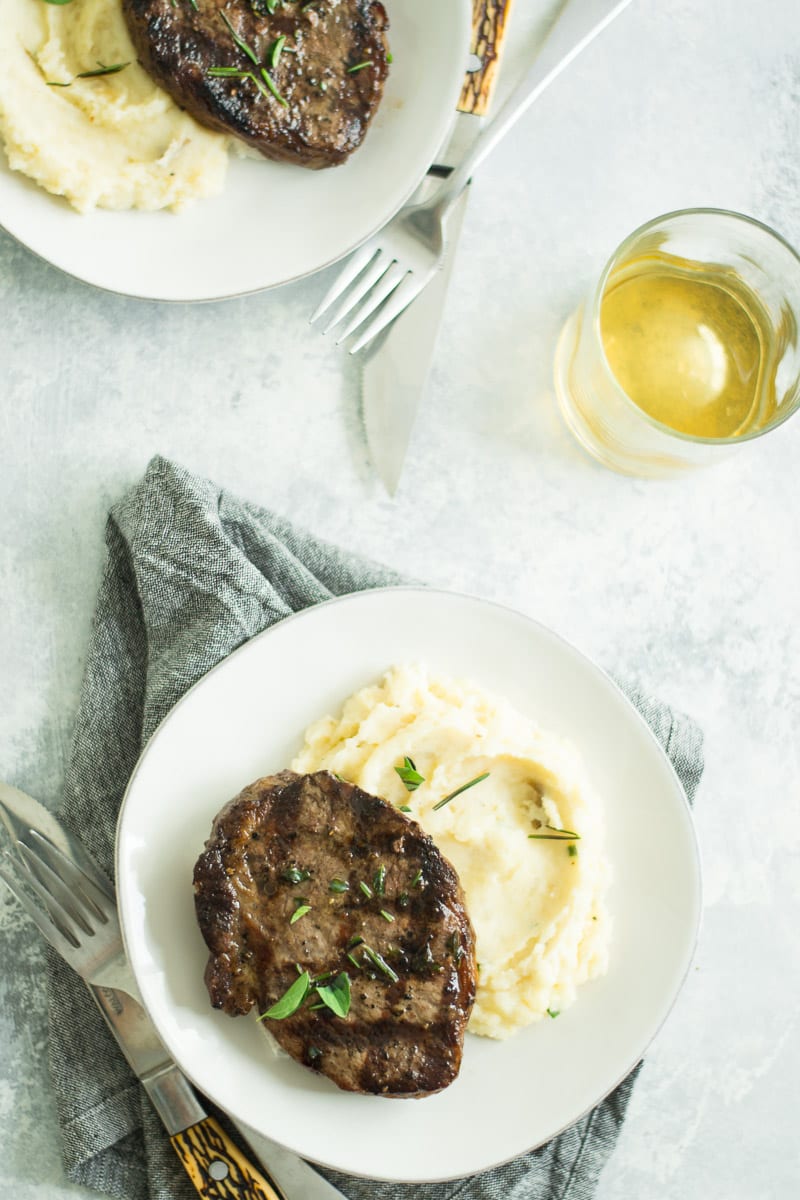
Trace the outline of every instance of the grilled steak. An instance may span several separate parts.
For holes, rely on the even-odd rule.
[[[271,0],[134,0],[123,0],[123,10],[139,60],[147,72],[176,102],[202,124],[241,139],[267,157],[317,168],[341,164],[361,143],[379,103],[388,69],[385,34],[389,24],[383,5],[375,0],[319,0],[308,5],[300,0],[282,0],[270,14]]]
[[[474,938],[456,873],[421,828],[389,804],[324,771],[304,776],[287,771],[254,782],[220,812],[193,874],[198,922],[210,951],[205,980],[213,1006],[234,1015],[247,1013],[254,1005],[263,1014],[306,972],[323,987],[349,976],[351,1005],[345,1017],[324,1006],[313,985],[299,1009],[284,1018],[263,1021],[291,1057],[328,1077],[344,1090],[396,1096],[422,1096],[444,1089],[459,1072],[465,1028],[474,1000],[476,977]]]

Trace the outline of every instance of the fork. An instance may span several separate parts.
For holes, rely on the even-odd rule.
[[[168,1055],[141,1003],[133,975],[125,955],[113,890],[81,845],[49,816],[44,817],[54,840],[43,834],[0,802],[0,817],[13,837],[19,858],[4,853],[0,866],[0,877],[50,944],[83,977],[123,1051],[166,1126],[174,1148],[198,1194],[208,1200],[284,1200],[284,1193],[244,1155],[214,1118],[208,1116],[189,1083]],[[5,785],[0,785],[4,800],[12,795],[22,803],[30,799]]]
[[[573,0],[569,12],[559,17],[559,34],[570,41],[577,37],[569,51],[550,66],[552,55],[543,52],[523,77],[496,118],[484,130],[444,184],[426,202],[406,207],[351,257],[310,319],[313,325],[341,298],[341,302],[322,331],[326,333],[349,317],[336,343],[340,344],[366,323],[349,350],[353,355],[366,346],[418,296],[440,267],[445,253],[448,220],[459,197],[477,169],[520,118],[560,74],[632,1],[620,0],[608,11],[608,0]]]

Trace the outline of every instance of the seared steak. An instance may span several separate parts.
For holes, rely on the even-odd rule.
[[[123,0],[123,10],[139,60],[147,72],[174,100],[202,124],[241,139],[269,158],[317,168],[340,164],[360,145],[380,101],[387,72],[386,11],[377,0],[283,0],[275,5],[269,0]]]
[[[198,922],[210,951],[205,978],[212,1004],[235,1016],[255,1007],[264,1014],[308,971],[313,984],[299,1009],[282,1019],[265,1019],[264,1024],[292,1058],[329,1077],[344,1090],[399,1096],[423,1096],[443,1089],[456,1077],[461,1063],[464,1035],[476,989],[474,936],[455,872],[420,826],[380,799],[324,771],[304,776],[288,771],[255,781],[220,812],[193,874]],[[351,1006],[343,1017],[324,1005],[312,981],[330,986],[348,975]]]

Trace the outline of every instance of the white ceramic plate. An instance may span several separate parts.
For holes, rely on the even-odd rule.
[[[81,215],[9,168],[0,148],[0,225],[40,257],[81,280],[105,289],[140,298],[175,301],[215,300],[265,289],[311,274],[345,255],[386,223],[408,199],[431,164],[453,120],[466,65],[471,25],[472,0],[385,0],[391,23],[389,36],[393,60],[382,103],[362,147],[342,167],[317,171],[263,161],[231,159],[226,190],[218,197],[200,201],[183,213],[103,212]]]
[[[200,1089],[240,1121],[309,1159],[355,1174],[414,1182],[456,1177],[492,1166],[544,1142],[600,1100],[636,1063],[667,1015],[688,969],[696,938],[701,902],[698,852],[689,811],[675,773],[646,725],[609,678],[571,646],[529,618],[486,601],[430,590],[398,588],[357,594],[300,613],[247,643],[187,693],[152,737],[131,780],[119,823],[117,884],[127,951],[149,1012],[173,1056]],[[337,710],[346,697],[396,663],[413,661],[480,682],[580,748],[606,802],[609,852],[615,874],[610,900],[614,929],[609,975],[582,988],[576,1004],[555,1021],[543,1021],[502,1043],[467,1035],[461,1075],[438,1097],[402,1102],[349,1094],[274,1052],[255,1017],[233,1019],[211,1009],[202,979],[207,953],[195,922],[191,881],[193,867],[218,809],[246,784],[289,763],[312,719]]]

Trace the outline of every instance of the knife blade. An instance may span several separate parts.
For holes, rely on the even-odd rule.
[[[110,916],[111,928],[98,935],[103,948],[82,978],[128,1062],[146,1090],[164,1124],[181,1161],[199,1193],[210,1200],[230,1200],[246,1196],[252,1200],[344,1200],[342,1194],[294,1154],[247,1128],[239,1127],[244,1141],[259,1160],[269,1162],[269,1175],[246,1158],[213,1118],[209,1117],[190,1084],[167,1051],[141,1001],[139,990],[124,950],[118,922]],[[60,824],[40,802],[0,781],[0,817],[28,870],[32,860],[20,847],[37,847],[36,834],[47,839],[66,859],[84,871],[93,885],[116,905],[114,890],[80,841]]]
[[[466,187],[449,219],[447,248],[441,269],[422,294],[363,354],[361,380],[363,421],[372,460],[390,495],[396,492],[411,434],[431,364],[470,191]],[[473,0],[473,27],[471,57],[476,69],[467,70],[452,131],[429,174],[412,198],[411,203],[423,202],[437,185],[437,178],[447,174],[478,135],[495,87],[512,0]]]

